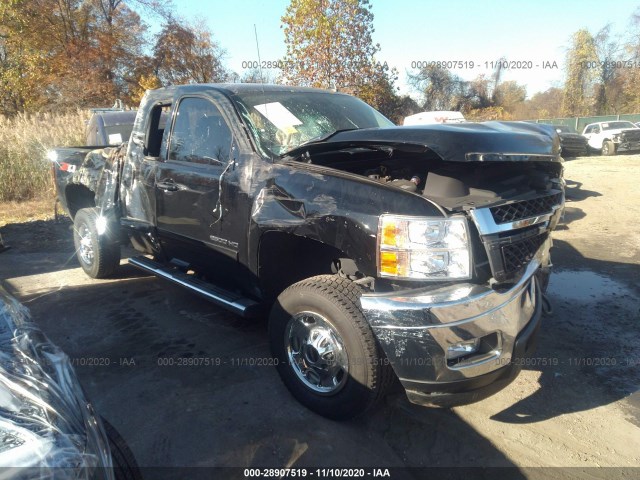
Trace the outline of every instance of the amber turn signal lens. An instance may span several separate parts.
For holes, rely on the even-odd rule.
[[[387,223],[383,225],[382,232],[382,244],[386,246],[396,246],[397,242],[398,229],[395,223]]]
[[[380,253],[380,268],[381,272],[386,273],[392,275],[396,275],[397,271],[398,263],[397,252],[388,252],[384,251]]]

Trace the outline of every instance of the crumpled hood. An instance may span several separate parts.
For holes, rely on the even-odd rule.
[[[434,152],[445,161],[463,162],[472,161],[522,161],[537,160],[560,161],[560,143],[558,135],[552,126],[525,122],[493,122],[446,124],[361,129],[337,133],[326,140],[305,144],[286,153],[283,157],[288,158],[296,157],[306,152],[310,154],[353,147],[388,147],[414,151],[427,149]]]

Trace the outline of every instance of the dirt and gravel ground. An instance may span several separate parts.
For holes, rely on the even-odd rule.
[[[510,467],[511,478],[640,478],[640,222],[640,154],[612,157],[588,157],[566,161],[567,199],[565,220],[556,233],[553,254],[556,272],[548,290],[554,312],[544,319],[536,355],[515,382],[500,393],[480,403],[448,410],[426,409],[409,405],[400,391],[390,396],[384,405],[366,417],[343,423],[330,422],[303,409],[288,393],[272,367],[259,365],[269,358],[265,324],[237,318],[184,291],[136,271],[124,261],[117,279],[94,282],[83,275],[74,256],[69,219],[6,224],[0,233],[12,249],[0,255],[0,279],[25,304],[50,338],[68,353],[95,408],[122,432],[142,466],[344,467],[357,466]],[[209,358],[209,365],[189,366],[193,358]],[[401,473],[420,479],[424,470],[408,470]],[[471,469],[469,479],[482,472]]]

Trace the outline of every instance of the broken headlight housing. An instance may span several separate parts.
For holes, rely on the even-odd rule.
[[[392,277],[400,279],[431,280],[459,280],[471,278],[471,254],[468,225],[465,217],[457,216],[446,218],[431,218],[402,216],[385,214],[380,217],[378,231],[378,272],[381,277]]]

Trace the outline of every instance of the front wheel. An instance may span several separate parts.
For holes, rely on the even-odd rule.
[[[142,474],[132,451],[118,431],[105,419],[101,418],[104,429],[106,433],[112,460],[115,480],[142,480]]]
[[[74,219],[74,243],[79,263],[87,275],[92,278],[105,278],[112,274],[119,265],[120,259],[120,248],[113,223],[106,219],[100,219],[98,208],[85,208],[78,211]],[[103,221],[103,225],[97,224]]]
[[[610,156],[615,155],[616,151],[616,147],[614,142],[610,140],[606,140],[603,142],[602,149],[602,155],[606,156]]]
[[[320,275],[294,284],[280,295],[272,310],[269,321],[269,335],[272,352],[277,362],[277,369],[284,383],[297,400],[310,409],[326,417],[339,420],[351,418],[373,407],[385,394],[393,380],[393,372],[378,344],[370,327],[361,310],[359,301],[360,289],[347,279],[330,275]]]

